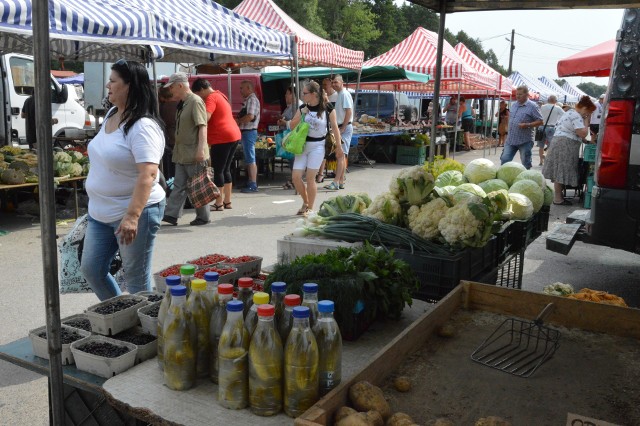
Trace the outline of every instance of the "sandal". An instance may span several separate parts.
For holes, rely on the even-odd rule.
[[[331,190],[339,190],[339,185],[334,181],[330,184],[323,186],[324,189]]]
[[[223,211],[225,207],[224,208],[224,204],[219,204],[221,205],[215,204],[214,204],[210,206],[210,211]]]
[[[290,181],[288,181],[283,185],[283,189],[293,189],[294,186],[293,185]]]
[[[298,210],[296,214],[299,215],[305,215],[309,210],[307,204],[303,204],[301,208]]]
[[[232,209],[231,202],[223,202],[224,209]]]
[[[318,174],[316,177],[316,183],[323,183],[325,179],[325,176],[323,175]]]
[[[568,200],[564,199],[566,200],[562,200],[564,201],[558,203],[554,201],[553,204],[556,205],[560,205],[569,206],[573,204]]]

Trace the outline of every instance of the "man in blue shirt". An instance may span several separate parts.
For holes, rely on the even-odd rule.
[[[516,101],[512,104],[509,115],[509,123],[508,134],[502,154],[500,158],[502,164],[513,160],[515,153],[519,151],[522,164],[529,170],[532,166],[532,148],[534,144],[534,135],[535,127],[543,125],[543,120],[539,108],[533,101],[529,100],[527,86],[519,86],[516,91]]]

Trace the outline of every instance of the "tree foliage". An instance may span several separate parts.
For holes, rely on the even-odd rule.
[[[576,87],[581,90],[588,95],[592,97],[597,98],[602,94],[606,92],[607,86],[603,85],[599,85],[591,82],[586,82],[584,83],[579,83]]]

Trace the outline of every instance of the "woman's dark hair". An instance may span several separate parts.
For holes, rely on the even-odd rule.
[[[146,69],[140,62],[120,60],[111,66],[111,70],[116,71],[125,83],[129,84],[129,89],[124,111],[122,112],[121,121],[125,125],[123,130],[126,135],[132,126],[141,118],[149,118],[155,121],[162,127],[162,123],[158,116],[158,103],[155,91]],[[114,108],[107,118],[117,113]]]
[[[312,80],[308,80],[302,83],[303,90],[305,89],[311,93],[317,93],[319,98],[319,103],[318,107],[320,112],[326,111],[326,106],[323,94],[322,86],[316,82]]]
[[[591,112],[595,111],[596,107],[594,103],[591,101],[590,97],[585,95],[585,96],[581,97],[579,102],[574,106],[577,108],[586,108],[591,114]]]
[[[211,85],[209,81],[201,78],[195,80],[192,84],[191,90],[196,93],[204,89],[207,89],[211,87]]]

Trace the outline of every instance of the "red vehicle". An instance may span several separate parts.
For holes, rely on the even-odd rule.
[[[218,90],[225,94],[231,102],[233,114],[237,115],[242,107],[243,99],[240,93],[240,86],[241,82],[246,80],[252,82],[254,86],[255,93],[260,102],[261,108],[260,120],[258,126],[258,132],[261,134],[275,134],[278,130],[277,120],[281,117],[281,114],[285,107],[284,95],[288,82],[285,80],[263,82],[260,74],[232,74],[229,76],[226,74],[195,74],[189,76],[189,81],[191,85],[196,79],[201,78],[208,80],[214,90]],[[229,78],[230,76],[231,94],[229,94]],[[161,81],[164,83],[169,79],[166,78]]]

